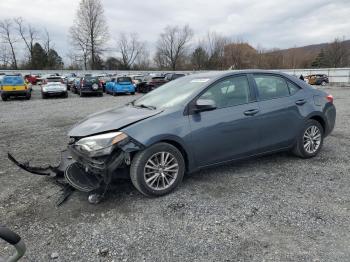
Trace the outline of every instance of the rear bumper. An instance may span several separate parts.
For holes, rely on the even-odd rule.
[[[334,105],[332,104],[327,106],[326,107],[324,111],[325,118],[326,122],[326,125],[325,136],[329,135],[333,130],[335,126],[336,116],[336,109]]]
[[[102,88],[96,89],[98,90],[94,90],[91,88],[86,88],[82,87],[84,88],[80,88],[80,91],[85,94],[95,94],[93,93],[98,94],[103,93],[103,89]]]
[[[1,95],[5,95],[9,97],[12,96],[25,96],[29,94],[30,92],[29,88],[28,90],[14,91],[1,91]]]
[[[67,94],[67,91],[51,91],[47,92],[43,92],[41,93],[47,96],[58,96]]]

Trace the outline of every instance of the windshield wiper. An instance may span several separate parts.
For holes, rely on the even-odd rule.
[[[132,104],[136,107],[145,108],[153,110],[157,109],[155,108],[157,107],[143,104],[137,104],[139,105]]]

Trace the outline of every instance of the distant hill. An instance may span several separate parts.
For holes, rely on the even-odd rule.
[[[316,44],[298,47],[285,49],[280,49],[268,52],[266,53],[274,53],[285,54],[289,54],[292,52],[298,52],[313,56],[317,56],[321,50],[327,48],[327,46],[331,43],[323,43],[319,44]],[[346,45],[346,47],[350,49],[350,40],[346,40],[342,42]]]

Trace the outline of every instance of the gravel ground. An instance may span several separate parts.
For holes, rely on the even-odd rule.
[[[130,101],[132,96],[79,97],[71,93],[68,99],[42,99],[36,87],[31,101],[15,100],[0,103],[0,139],[0,222],[17,231],[25,241],[28,249],[23,261],[240,261],[349,261],[350,253],[350,167],[349,163],[350,141],[350,89],[331,89],[337,108],[337,121],[335,131],[326,139],[322,152],[311,160],[302,160],[285,153],[277,154],[205,170],[186,176],[178,190],[167,196],[154,199],[147,198],[136,191],[129,180],[118,181],[103,203],[95,206],[88,203],[86,193],[75,192],[68,201],[59,207],[54,206],[59,194],[59,189],[50,179],[28,174],[20,170],[7,160],[6,153],[9,150],[22,160],[33,160],[33,164],[55,163],[58,159],[58,152],[65,147],[67,140],[66,133],[71,125],[91,113]],[[12,249],[0,241],[0,254],[9,254]]]

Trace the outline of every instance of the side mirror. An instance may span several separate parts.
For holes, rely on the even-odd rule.
[[[198,99],[195,104],[194,112],[199,112],[215,110],[217,107],[215,101],[214,101],[210,99]]]

